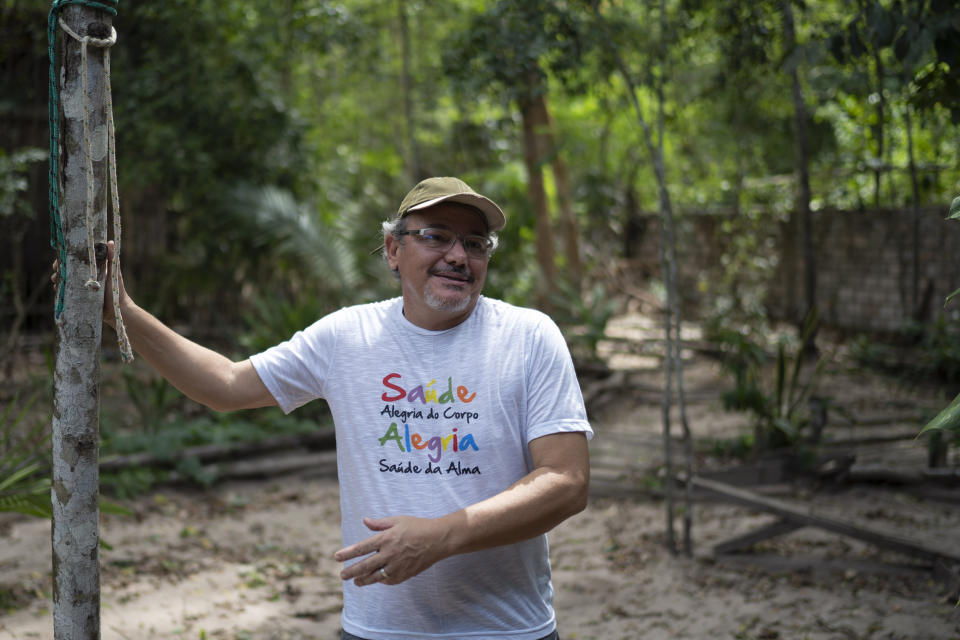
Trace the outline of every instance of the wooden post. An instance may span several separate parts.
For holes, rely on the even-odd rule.
[[[57,80],[60,86],[62,125],[60,164],[57,170],[61,196],[61,212],[66,242],[66,284],[64,308],[57,322],[58,342],[54,380],[54,404],[52,428],[52,549],[54,585],[53,604],[54,639],[59,640],[100,639],[100,592],[98,542],[98,482],[100,352],[104,287],[94,292],[84,286],[90,275],[86,213],[88,175],[83,130],[83,98],[80,42],[60,32]],[[87,60],[90,149],[94,169],[93,236],[99,243],[106,240],[106,195],[107,129],[105,116],[103,50],[89,46]],[[110,15],[77,4],[63,9],[63,21],[81,37],[90,33],[93,22],[110,26]]]

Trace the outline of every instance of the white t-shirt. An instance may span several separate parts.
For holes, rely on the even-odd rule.
[[[527,444],[537,437],[560,432],[583,432],[592,436],[569,352],[557,325],[545,314],[481,296],[472,314],[461,324],[445,331],[430,331],[415,326],[402,315],[402,298],[346,308],[328,315],[289,340],[251,358],[254,367],[285,413],[319,397],[328,401],[336,427],[343,544],[348,546],[374,534],[361,523],[364,516],[378,518],[399,515],[438,517],[498,494],[533,469]],[[372,640],[410,640],[414,638],[536,640],[555,630],[547,539],[542,535],[520,543],[447,558],[401,584],[359,587],[345,582],[342,626],[348,633]]]

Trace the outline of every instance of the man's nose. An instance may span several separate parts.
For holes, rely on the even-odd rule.
[[[468,256],[463,244],[464,240],[461,238],[457,237],[454,241],[453,245],[447,250],[444,257],[447,262],[455,264],[466,264]]]

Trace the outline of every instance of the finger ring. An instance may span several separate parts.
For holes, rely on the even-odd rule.
[[[389,577],[384,567],[379,568],[379,573],[385,581],[389,578]]]

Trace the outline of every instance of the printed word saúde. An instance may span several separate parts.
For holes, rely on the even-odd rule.
[[[475,398],[477,393],[471,393],[465,385],[458,385],[454,394],[454,388],[452,382],[452,377],[448,377],[448,384],[446,389],[438,396],[440,389],[435,387],[436,378],[425,385],[421,384],[413,387],[408,390],[392,381],[402,379],[401,373],[390,373],[384,377],[382,381],[383,385],[395,393],[384,391],[381,397],[384,402],[395,402],[405,398],[412,403],[418,401],[424,404],[431,403],[443,404],[456,402],[455,397],[464,403],[471,403]]]

